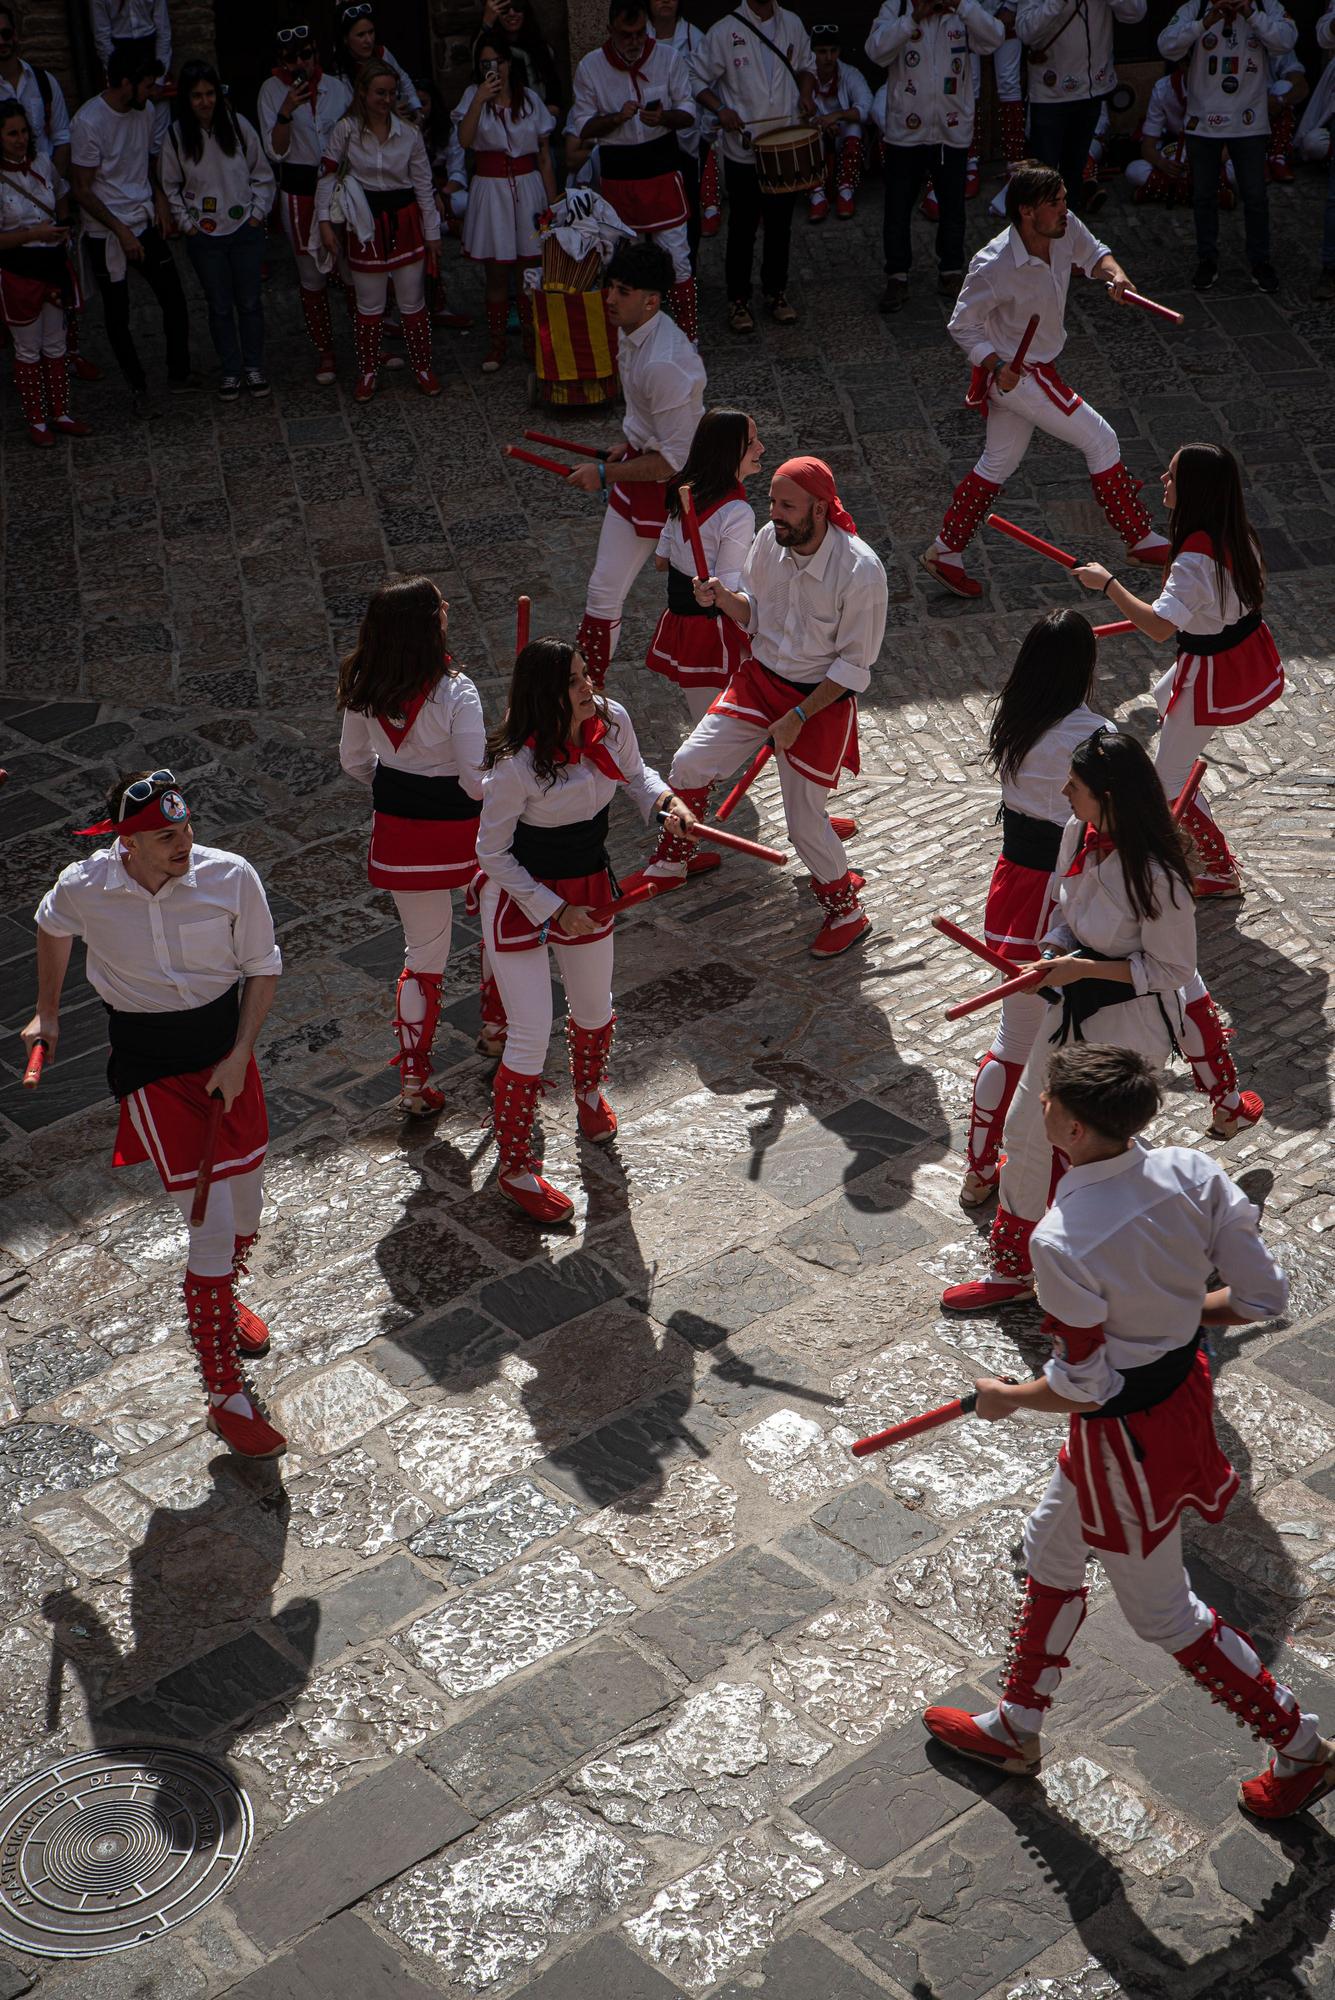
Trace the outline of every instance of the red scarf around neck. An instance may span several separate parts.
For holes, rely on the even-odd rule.
[[[583,759],[587,760],[603,775],[618,783],[626,783],[625,777],[604,745],[604,740],[609,733],[608,724],[603,718],[597,716],[581,724],[579,746],[563,745],[561,754],[553,761],[562,766],[573,766]],[[536,748],[536,738],[531,735],[526,740],[526,748]]]
[[[647,65],[656,46],[655,38],[647,33],[643,53],[638,63],[633,65],[627,62],[616,49],[610,37],[602,46],[602,52],[611,67],[629,76],[638,102],[643,100],[640,86]]]
[[[1099,834],[1093,826],[1087,824],[1082,845],[1067,872],[1068,878],[1082,873],[1087,859],[1092,858],[1096,866],[1103,856],[1116,851],[1116,841],[1110,837]]]

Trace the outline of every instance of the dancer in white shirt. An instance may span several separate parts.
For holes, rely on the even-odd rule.
[[[473,47],[474,81],[465,91],[454,111],[460,144],[474,152],[474,173],[469,189],[463,236],[465,255],[484,264],[489,345],[481,366],[484,373],[494,373],[504,364],[511,271],[519,274],[540,262],[541,246],[536,218],[556,197],[556,183],[550,153],[550,136],[556,120],[536,90],[530,88],[525,58],[509,46],[500,28],[482,30]],[[521,314],[527,319],[532,314],[519,277]]]
[[[267,1420],[242,1371],[242,1361],[269,1352],[268,1328],[235,1294],[260,1225],[262,1167],[268,1136],[264,1094],[253,1052],[283,969],[268,905],[256,871],[238,855],[194,844],[188,805],[169,770],[120,778],[108,793],[108,817],[80,833],[116,835],[111,844],[65,869],[36,910],[38,1009],[22,1034],[29,1051],[42,1042],[51,1061],[58,1046],[60,998],[75,938],[87,944],[86,976],[109,1010],[109,1084],[121,1107],[112,1166],[151,1162],[189,1223],[189,1252],[183,1290],[189,1326],[208,1396],[208,1427],[241,1456],[279,1456],[286,1440]],[[189,1221],[211,1102],[219,1097],[224,1105],[205,1216],[199,1225]]]
[[[1056,373],[1055,363],[1067,339],[1064,319],[1067,291],[1074,268],[1105,282],[1118,302],[1131,283],[1111,250],[1068,213],[1065,186],[1055,170],[1029,161],[1016,170],[1005,192],[1009,227],[973,258],[948,327],[971,363],[972,375],[966,403],[985,417],[988,432],[982,457],[956,488],[936,540],[919,560],[932,575],[962,597],[980,597],[983,587],[964,570],[963,553],[1039,429],[1074,445],[1085,457],[1094,497],[1134,560],[1158,567],[1167,558],[1168,544],[1152,528],[1136,482],[1123,463],[1119,439],[1108,422]],[[1023,372],[1018,375],[1010,364],[1033,314],[1040,319]]]
[[[315,381],[327,387],[337,376],[328,292],[329,274],[321,270],[310,249],[321,160],[328,150],[329,136],[351,101],[351,91],[342,78],[322,70],[318,47],[304,19],[293,19],[277,27],[273,73],[260,87],[257,114],[261,140],[277,171],[282,225],[296,260],[300,298],[306,329],[317,355]]]
[[[57,220],[57,173],[51,160],[36,151],[26,111],[16,98],[0,102],[0,319],[11,335],[15,385],[32,444],[50,448],[60,435],[86,437],[91,427],[71,415],[67,342],[67,317],[78,290],[70,262],[69,229]]]
[[[1180,1667],[1275,1753],[1267,1770],[1242,1784],[1238,1802],[1254,1817],[1279,1820],[1310,1806],[1335,1787],[1335,1744],[1320,1737],[1317,1718],[1264,1667],[1248,1638],[1196,1595],[1183,1565],[1182,1516],[1188,1509],[1217,1524],[1238,1489],[1238,1476],[1216,1441],[1207,1329],[1273,1318],[1287,1306],[1288,1284],[1260,1238],[1258,1210],[1207,1156],[1182,1148],[1148,1149],[1136,1139],[1161,1107],[1154,1067],[1141,1055],[1124,1049],[1076,1047],[1057,1051],[1047,1065],[1043,1103],[1047,1138],[1071,1162],[1032,1241],[1039,1298],[1054,1351],[1039,1377],[1021,1384],[986,1377],[976,1382],[977,1418],[994,1423],[1029,1410],[1069,1415],[1069,1430],[1047,1491],[1024,1527],[1025,1582],[995,1708],[980,1714],[937,1706],[925,1711],[925,1727],[948,1748],[1004,1771],[1032,1776],[1041,1766],[1040,1732],[1087,1609],[1087,1561],[1096,1553],[1127,1622],[1141,1640],[1169,1652]]]

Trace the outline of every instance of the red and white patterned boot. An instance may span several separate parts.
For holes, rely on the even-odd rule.
[[[41,364],[49,419],[52,427],[58,434],[75,437],[91,436],[91,426],[70,414],[70,375],[68,355],[55,356],[44,356]]]
[[[997,1709],[980,1715],[943,1707],[928,1708],[923,1719],[930,1733],[951,1750],[1015,1775],[1036,1775],[1041,1765],[1040,1728],[1064,1670],[1069,1666],[1068,1652],[1084,1620],[1087,1607],[1087,1588],[1066,1591],[1047,1586],[1027,1575],[1021,1602],[1011,1628],[1009,1645],[1001,1676],[1002,1699]]]
[[[1147,511],[1139,497],[1143,483],[1133,478],[1121,460],[1102,473],[1089,476],[1094,496],[1110,525],[1123,539],[1129,556],[1137,562],[1158,567],[1166,566],[1171,552],[1169,543],[1154,531]]]
[[[480,1014],[480,1031],[476,1045],[477,1052],[497,1061],[504,1053],[508,1030],[508,1024],[504,1006],[495,977],[486,968],[485,947],[480,947],[481,961],[479,984]]]
[[[1235,859],[1217,822],[1194,801],[1182,814],[1181,829],[1194,847],[1193,893],[1198,899],[1219,898],[1227,899],[1240,898],[1245,894]]]
[[[999,1179],[1002,1135],[1007,1113],[1023,1072],[1023,1064],[1005,1062],[989,1051],[979,1061],[973,1089],[967,1147],[967,1168],[959,1199],[966,1208],[982,1206],[996,1191]]]
[[[809,948],[809,954],[820,960],[842,955],[870,931],[872,924],[858,900],[864,879],[847,870],[842,877],[826,884],[811,880],[811,890],[825,913],[821,928]]]
[[[493,1083],[493,1111],[494,1131],[501,1162],[498,1184],[501,1192],[534,1222],[547,1226],[569,1222],[575,1208],[571,1199],[541,1176],[542,1162],[532,1152],[532,1132],[538,1099],[543,1087],[541,1077],[518,1074],[501,1063]]]
[[[1288,184],[1294,182],[1295,174],[1292,162],[1296,119],[1293,106],[1287,98],[1281,101],[1279,108],[1272,111],[1270,143],[1266,164],[1267,177],[1273,184]]]
[[[698,344],[698,294],[696,279],[692,277],[685,280],[674,283],[669,292],[667,306],[670,315],[692,344]]]
[[[615,1027],[615,1014],[603,1027],[592,1030],[580,1027],[567,1014],[566,1029],[579,1129],[583,1137],[595,1143],[606,1144],[615,1139],[618,1127],[616,1116],[599,1087],[607,1072],[607,1064]]]
[[[31,442],[38,447],[52,447],[55,442],[55,434],[47,419],[43,390],[43,375],[40,363],[21,360],[16,354],[13,360],[13,373],[16,390]]]
[[[1240,1090],[1237,1070],[1229,1046],[1233,1031],[1225,1027],[1211,996],[1206,991],[1186,1003],[1183,1050],[1192,1072],[1196,1088],[1208,1097],[1212,1105],[1212,1119],[1205,1136],[1226,1141],[1258,1122],[1264,1112],[1264,1102],[1257,1092]]]
[[[985,516],[992,509],[1004,488],[970,471],[955,489],[936,542],[920,558],[921,565],[933,576],[957,594],[970,599],[982,596],[982,585],[965,572],[962,555]]]
[[[613,653],[614,636],[620,622],[596,617],[585,611],[575,642],[576,649],[583,659],[593,686],[599,692],[603,689]]]
[[[712,237],[718,234],[721,223],[721,189],[719,168],[714,148],[708,147],[702,165],[699,200],[700,204],[700,227],[702,237]]]
[[[1012,1215],[999,1204],[992,1223],[989,1244],[990,1274],[984,1278],[946,1287],[940,1297],[943,1310],[959,1313],[982,1312],[1033,1298],[1033,1277],[1028,1245],[1036,1222]]]
[[[401,1083],[399,1109],[411,1117],[435,1116],[444,1108],[444,1095],[429,1084],[432,1072],[431,1053],[440,1013],[442,976],[405,969],[398,978],[393,1026],[399,1042],[399,1052],[390,1059],[389,1066],[399,1068]],[[410,994],[410,1014],[405,1016],[405,993]]]
[[[1277,1756],[1265,1773],[1240,1785],[1239,1802],[1253,1816],[1269,1819],[1286,1817],[1314,1803],[1335,1788],[1335,1745],[1317,1735],[1290,1688],[1276,1679],[1262,1663],[1247,1637],[1212,1612],[1212,1628],[1189,1647],[1172,1655],[1185,1672],[1209,1692],[1212,1703],[1224,1706],[1261,1741],[1274,1746]]]
[[[201,1277],[188,1271],[182,1284],[189,1330],[209,1399],[208,1428],[239,1456],[262,1459],[280,1456],[286,1451],[286,1438],[272,1425],[241,1370],[238,1346],[233,1277]]]
[[[354,342],[356,355],[357,379],[354,389],[354,400],[361,404],[369,403],[377,391],[383,326],[382,316],[364,314],[356,310],[353,315]]]
[[[337,364],[334,346],[328,290],[316,292],[302,287],[299,292],[306,330],[317,353],[316,382],[326,387],[337,379]]]
[[[843,138],[839,151],[836,203],[836,214],[839,219],[851,219],[855,213],[855,194],[861,178],[862,144],[859,136]]]
[[[621,878],[620,885],[624,894],[649,881],[683,882],[689,877],[715,870],[721,863],[721,855],[717,849],[702,848],[696,843],[674,832],[666,821],[652,857],[644,866]],[[705,817],[712,788],[712,784],[700,787],[674,788],[676,796],[700,818]]]
[[[263,1320],[240,1299],[239,1292],[239,1279],[250,1274],[245,1258],[258,1240],[258,1232],[245,1235],[236,1235],[234,1241],[233,1276],[233,1293],[237,1322],[238,1349],[244,1360],[263,1358],[270,1351],[271,1341],[269,1330]]]
[[[441,386],[432,368],[431,333],[431,319],[424,307],[416,313],[402,315],[402,332],[417,392],[433,398],[441,393]]]
[[[999,105],[1000,132],[1002,151],[1008,177],[1016,165],[1026,157],[1025,110],[1023,101],[1002,101]]]

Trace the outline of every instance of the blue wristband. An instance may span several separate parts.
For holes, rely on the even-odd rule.
[[[798,716],[805,723],[809,719],[801,703],[794,705],[792,712]]]

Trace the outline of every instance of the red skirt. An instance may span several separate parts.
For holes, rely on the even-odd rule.
[[[1029,868],[999,856],[995,864],[985,907],[984,934],[986,942],[1008,959],[1026,963],[1038,957],[1038,941],[1046,928],[1050,895],[1051,871]]]
[[[626,225],[640,233],[650,234],[686,224],[688,213],[682,173],[674,171],[646,178],[628,179],[602,179],[599,191]]]
[[[60,279],[47,279],[22,275],[0,269],[0,319],[9,327],[26,327],[36,321],[47,304],[55,304],[66,310],[77,310],[82,304],[75,265],[67,259]]]
[[[663,611],[645,657],[648,668],[683,687],[714,687],[722,690],[747,659],[747,636],[734,621],[722,615],[715,619]]]
[[[377,811],[373,818],[367,870],[368,880],[375,887],[404,892],[447,890],[465,887],[476,872],[477,819],[409,819]]]
[[[507,891],[501,890],[495,920],[495,949],[501,952],[523,952],[542,948],[552,937],[545,925],[537,925]],[[610,905],[612,898],[609,876],[605,870],[597,874],[579,878],[534,878],[569,904],[599,910]],[[586,935],[561,939],[562,946],[576,946],[593,943],[607,937],[612,931],[615,919],[610,913],[596,931]]]
[[[122,1099],[113,1160],[115,1168],[152,1160],[168,1193],[180,1193],[192,1187],[198,1172],[209,1110],[208,1081],[214,1067],[164,1078],[145,1086]],[[267,1149],[268,1127],[263,1086],[253,1057],[249,1062],[243,1089],[222,1121],[213,1176],[216,1181],[252,1172],[262,1164]]]
[[[350,270],[366,273],[380,273],[404,267],[423,259],[426,247],[420,210],[415,199],[401,208],[376,215],[373,235],[369,243],[360,243],[350,228],[343,230],[347,260]]]
[[[844,769],[855,775],[860,771],[856,699],[851,696],[835,702],[805,723],[792,746],[784,754],[792,768],[816,784],[834,789]],[[764,731],[781,716],[787,714],[802,697],[796,689],[778,678],[752,657],[746,660],[711,706],[710,713],[734,716]]]
[[[1285,686],[1282,663],[1268,625],[1263,622],[1255,632],[1225,652],[1198,656],[1186,651],[1180,652],[1172,690],[1165,714],[1170,712],[1183,694],[1193,665],[1198,668],[1191,689],[1194,704],[1193,719],[1197,726],[1225,726],[1243,723],[1277,700]],[[1191,634],[1182,634],[1182,644],[1189,647]]]
[[[304,194],[281,189],[280,198],[283,204],[283,214],[289,239],[298,254],[306,254],[314,222],[315,202],[314,194]]]
[[[609,466],[609,506],[612,511],[632,523],[639,538],[657,540],[666,522],[666,483],[639,482],[624,486],[615,483],[615,466]]]
[[[1060,1467],[1077,1489],[1083,1535],[1090,1547],[1130,1554],[1122,1524],[1113,1505],[1107,1470],[1115,1464],[1141,1524],[1141,1555],[1148,1555],[1168,1535],[1188,1507],[1212,1524],[1221,1520],[1239,1485],[1237,1473],[1220,1449],[1213,1429],[1213,1395],[1209,1361],[1204,1352],[1198,1352],[1191,1373],[1170,1396],[1150,1409],[1120,1419],[1088,1420],[1073,1415],[1059,1458]]]

